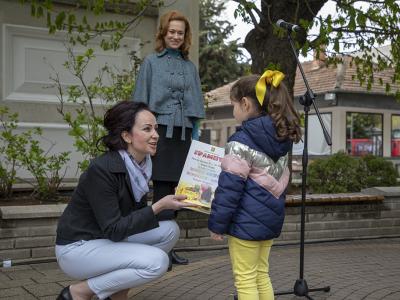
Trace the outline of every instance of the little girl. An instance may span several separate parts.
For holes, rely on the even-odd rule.
[[[301,135],[299,124],[299,116],[294,107],[286,87],[283,82],[284,74],[278,71],[267,70],[262,76],[256,75],[247,76],[237,81],[232,87],[230,96],[233,107],[233,117],[242,124],[229,139],[225,149],[225,154],[221,166],[222,170],[212,205],[208,226],[213,239],[222,241],[224,233],[228,235],[228,243],[235,284],[238,294],[239,300],[266,300],[274,299],[274,294],[269,275],[269,269],[268,258],[273,239],[279,236],[284,221],[285,193],[289,178],[288,159],[287,154],[292,147],[292,143],[300,141]]]

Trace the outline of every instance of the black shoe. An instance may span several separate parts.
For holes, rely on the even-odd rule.
[[[70,292],[70,287],[68,286],[63,289],[62,290],[57,298],[57,300],[73,300],[72,296]]]
[[[170,253],[172,264],[174,264],[187,265],[189,262],[190,261],[186,258],[181,257],[173,250],[172,249]]]
[[[169,258],[169,263],[168,267],[167,272],[170,272],[172,269],[172,264],[171,251],[168,256]]]

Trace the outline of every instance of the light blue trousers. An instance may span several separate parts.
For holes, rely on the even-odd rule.
[[[96,294],[99,299],[103,299],[122,290],[132,288],[147,283],[160,277],[167,271],[169,263],[169,258],[167,254],[174,246],[179,238],[179,228],[175,221],[161,221],[158,228],[134,235],[130,236],[121,242],[113,242],[107,239],[99,239],[86,241],[84,240],[63,246],[57,245],[55,249],[58,263],[62,271],[72,278],[79,280],[87,280],[90,289]]]

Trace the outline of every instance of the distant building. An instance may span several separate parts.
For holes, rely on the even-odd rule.
[[[356,75],[355,65],[351,66],[352,57],[345,57],[342,64],[326,67],[323,57],[302,63],[303,68],[311,88],[317,96],[316,101],[326,127],[332,138],[332,148],[326,144],[316,115],[312,107],[309,119],[309,155],[328,155],[343,150],[352,155],[363,155],[368,153],[395,159],[400,156],[400,105],[393,96],[385,94],[385,85],[381,85],[377,82],[372,85],[371,90],[367,90],[365,86],[360,86],[359,81],[351,79]],[[205,94],[208,101],[207,119],[203,122],[203,128],[210,130],[211,143],[222,146],[226,143],[227,137],[233,133],[237,124],[233,118],[229,95],[233,82]],[[306,91],[299,69],[296,75],[294,90],[296,108],[302,113],[303,109],[298,100]],[[391,70],[374,75],[376,79],[382,77],[384,82],[390,82]],[[294,145],[294,154],[302,154],[302,145]]]

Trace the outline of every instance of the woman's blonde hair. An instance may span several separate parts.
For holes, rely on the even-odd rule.
[[[166,13],[161,16],[157,34],[156,35],[155,50],[158,52],[162,52],[166,47],[164,38],[167,34],[170,21],[183,21],[185,24],[185,30],[184,41],[180,48],[182,54],[185,59],[188,59],[189,51],[191,44],[192,37],[191,28],[188,19],[182,14],[178,11],[173,10]]]
[[[275,124],[278,139],[284,139],[288,138],[296,143],[301,140],[300,120],[299,115],[294,106],[285,84],[282,81],[277,88],[273,87],[272,85],[268,85],[263,104],[262,106],[258,101],[256,95],[256,85],[261,75],[249,75],[238,80],[231,88],[230,97],[232,101],[240,101],[244,97],[250,98],[252,102],[260,115],[270,115]]]

